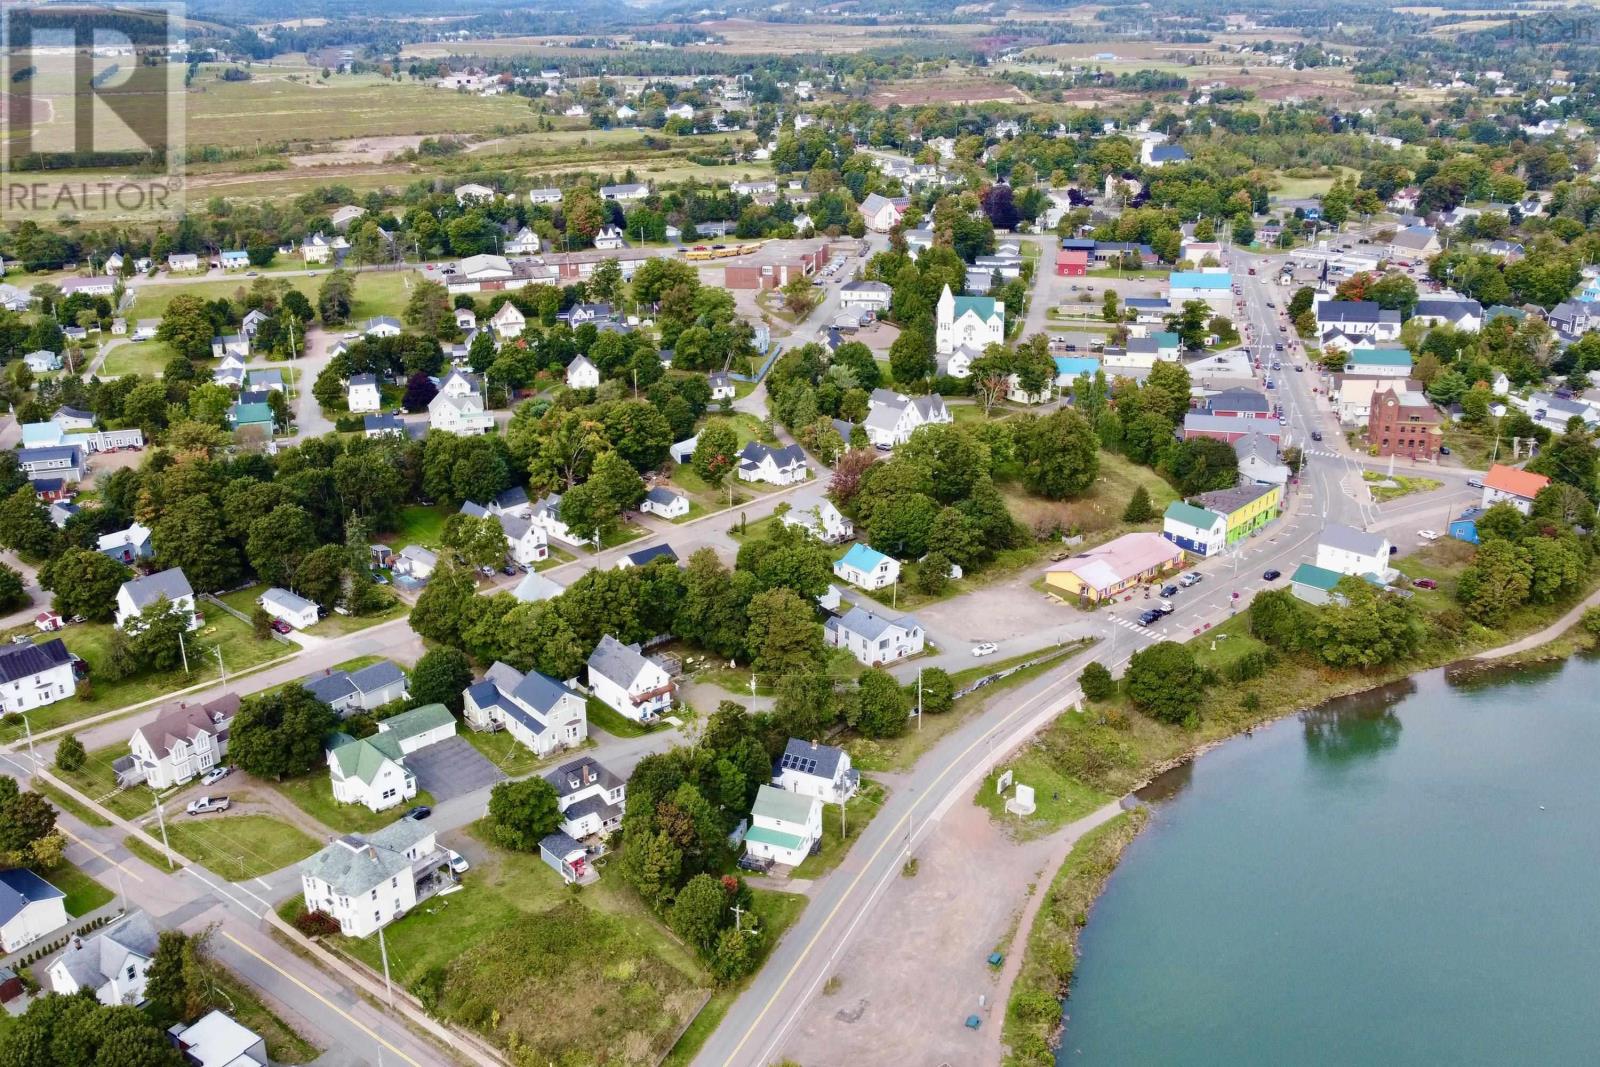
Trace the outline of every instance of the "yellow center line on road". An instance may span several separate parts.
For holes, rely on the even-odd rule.
[[[308,986],[302,981],[242,942],[228,931],[222,930],[223,935],[245,952],[287,979],[354,1026],[413,1067],[423,1067],[419,1063],[322,995]]]
[[[772,1008],[781,993],[794,978],[840,910],[852,896],[860,882],[871,870],[878,858],[889,845],[900,843],[899,832],[915,812],[918,803],[913,801],[908,811],[904,813],[859,871],[780,981],[777,987],[730,1054],[729,1063],[733,1063]],[[943,780],[971,753],[987,741],[992,744],[992,735],[1003,729],[1026,710],[1047,699],[1063,684],[1070,681],[1070,677],[1056,680],[1034,697],[1020,705],[979,736],[951,761],[922,792],[922,799],[929,797]]]
[[[112,865],[137,882],[142,882],[143,878],[131,868],[112,858],[88,842],[74,834],[68,829],[61,827],[63,834],[99,858]]]

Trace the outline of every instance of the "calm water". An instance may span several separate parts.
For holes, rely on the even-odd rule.
[[[1126,854],[1085,930],[1081,965],[1068,1004],[1060,1064],[1573,1064],[1600,1060],[1600,662],[1574,662],[1454,685],[1440,671],[1238,738],[1152,787],[1154,819]]]

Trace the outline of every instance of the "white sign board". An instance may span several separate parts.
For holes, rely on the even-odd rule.
[[[997,795],[1003,795],[1012,783],[1014,776],[1013,771],[1007,770],[1000,775],[996,783],[996,789]]]

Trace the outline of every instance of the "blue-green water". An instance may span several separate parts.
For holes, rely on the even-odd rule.
[[[1236,738],[1152,787],[1153,819],[1126,853],[1086,927],[1058,1062],[1065,1064],[1339,1065],[1600,1063],[1600,662],[1578,661],[1454,685],[1439,671]]]

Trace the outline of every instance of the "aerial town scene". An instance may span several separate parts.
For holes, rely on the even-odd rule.
[[[0,16],[0,1067],[1027,1067],[1586,1063],[1599,1040],[1594,872],[1600,709],[1600,10],[1565,0],[1428,3],[832,0],[816,3],[189,0],[175,5],[14,2]]]

